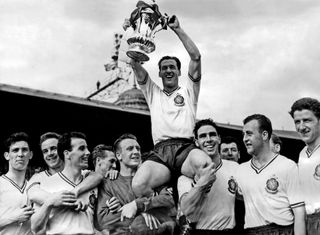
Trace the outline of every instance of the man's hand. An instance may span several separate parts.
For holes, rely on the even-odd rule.
[[[69,191],[59,191],[61,192],[53,193],[48,199],[48,203],[53,206],[55,207],[66,206],[71,206],[71,207],[76,205],[75,203],[77,199],[76,200],[76,196],[73,192]]]
[[[177,17],[174,15],[173,15],[169,17],[168,21],[168,25],[172,30],[176,29],[180,27],[180,24]]]
[[[22,223],[26,221],[30,218],[33,213],[34,215],[34,209],[30,206],[26,206],[26,205],[21,208],[17,208],[13,211],[12,216],[12,220],[17,222]]]
[[[117,179],[118,175],[119,175],[119,171],[115,170],[112,170],[112,169],[108,171],[107,172],[105,176],[105,178],[110,178],[108,179],[113,180]]]
[[[134,217],[136,214],[137,210],[137,206],[135,201],[133,201],[131,202],[126,204],[118,210],[121,211],[121,221],[125,220],[123,219],[125,218],[129,218],[129,219]]]
[[[215,172],[216,173],[215,165],[213,162],[203,168],[199,170],[200,174],[199,176],[199,180],[197,181],[196,186],[202,187],[203,186],[206,188],[206,192],[209,192],[211,188],[213,183],[215,182],[216,178]]]
[[[146,213],[142,213],[143,218],[144,217],[146,225],[152,230],[154,229],[158,229],[158,227],[160,224],[159,220],[157,218],[150,214]]]
[[[83,199],[79,198],[78,198],[74,204],[75,208],[74,210],[77,211],[86,211],[87,207],[88,209],[88,204],[85,203]]]
[[[110,199],[106,201],[106,204],[111,213],[115,213],[118,212],[121,207],[120,201],[115,197],[114,197],[110,198]]]

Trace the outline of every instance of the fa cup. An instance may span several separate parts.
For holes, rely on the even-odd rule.
[[[129,35],[127,41],[128,45],[127,56],[135,60],[144,62],[149,60],[148,54],[154,51],[156,46],[154,40],[155,34],[161,30],[167,28],[167,18],[161,15],[158,8],[158,6],[153,0],[150,4],[143,1],[138,1],[136,8],[131,14],[130,19],[125,22],[124,28],[132,27],[133,34]]]

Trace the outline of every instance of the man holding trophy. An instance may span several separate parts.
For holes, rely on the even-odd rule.
[[[150,109],[152,128],[152,135],[155,146],[154,150],[143,164],[139,168],[133,180],[132,185],[136,197],[147,196],[153,192],[152,189],[175,180],[182,174],[192,178],[199,173],[200,170],[213,161],[210,158],[193,144],[193,135],[192,131],[195,123],[201,76],[201,56],[199,50],[195,44],[182,28],[176,16],[167,17],[165,23],[156,5],[149,5],[139,1],[136,7],[143,6],[131,14],[131,20],[139,11],[142,15],[139,20],[135,21],[130,20],[131,25],[137,32],[137,27],[141,26],[141,22],[153,26],[152,20],[156,19],[155,15],[159,14],[158,24],[164,28],[168,25],[171,29],[179,38],[189,55],[190,60],[186,87],[180,87],[178,80],[181,74],[181,64],[178,58],[171,56],[165,56],[159,62],[159,75],[162,79],[163,85],[163,89],[156,85],[149,76],[148,72],[142,67],[140,61],[146,61],[145,56],[135,56],[142,51],[133,49],[134,52],[131,51],[130,39],[128,39],[129,49],[127,55],[132,58],[131,63],[134,72],[148,104]],[[152,45],[152,40],[144,36],[139,36],[139,41],[144,43],[135,47],[143,50],[144,45]],[[153,12],[149,15],[143,16],[144,12]]]

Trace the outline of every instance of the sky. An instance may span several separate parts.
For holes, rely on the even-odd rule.
[[[202,81],[198,107],[197,118],[211,118],[218,122],[242,125],[242,121],[246,116],[256,113],[262,113],[271,119],[274,129],[294,130],[293,122],[288,112],[293,102],[299,98],[307,96],[320,99],[320,0],[196,0],[157,0],[160,12],[177,16],[182,27],[198,46],[202,57]],[[122,24],[135,8],[136,0],[27,0],[0,0],[0,83],[8,84],[82,97],[86,97],[93,91],[98,80],[103,84],[110,79],[110,74],[104,70],[104,65],[110,61],[114,44],[114,33],[122,33]],[[148,55],[151,60],[143,64],[151,76],[160,86],[161,82],[158,73],[157,61],[164,55],[175,55],[181,59],[182,67],[181,85],[186,77],[189,58],[182,44],[171,29],[161,31],[155,36],[156,51]]]

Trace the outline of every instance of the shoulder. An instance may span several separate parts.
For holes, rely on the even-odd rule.
[[[227,166],[234,167],[238,167],[239,165],[240,164],[234,161],[229,160],[221,159],[223,164]]]
[[[290,159],[285,156],[281,155],[280,154],[277,158],[277,160],[278,160],[280,164],[286,165],[287,167],[291,167],[295,168],[297,167],[297,163]]]

